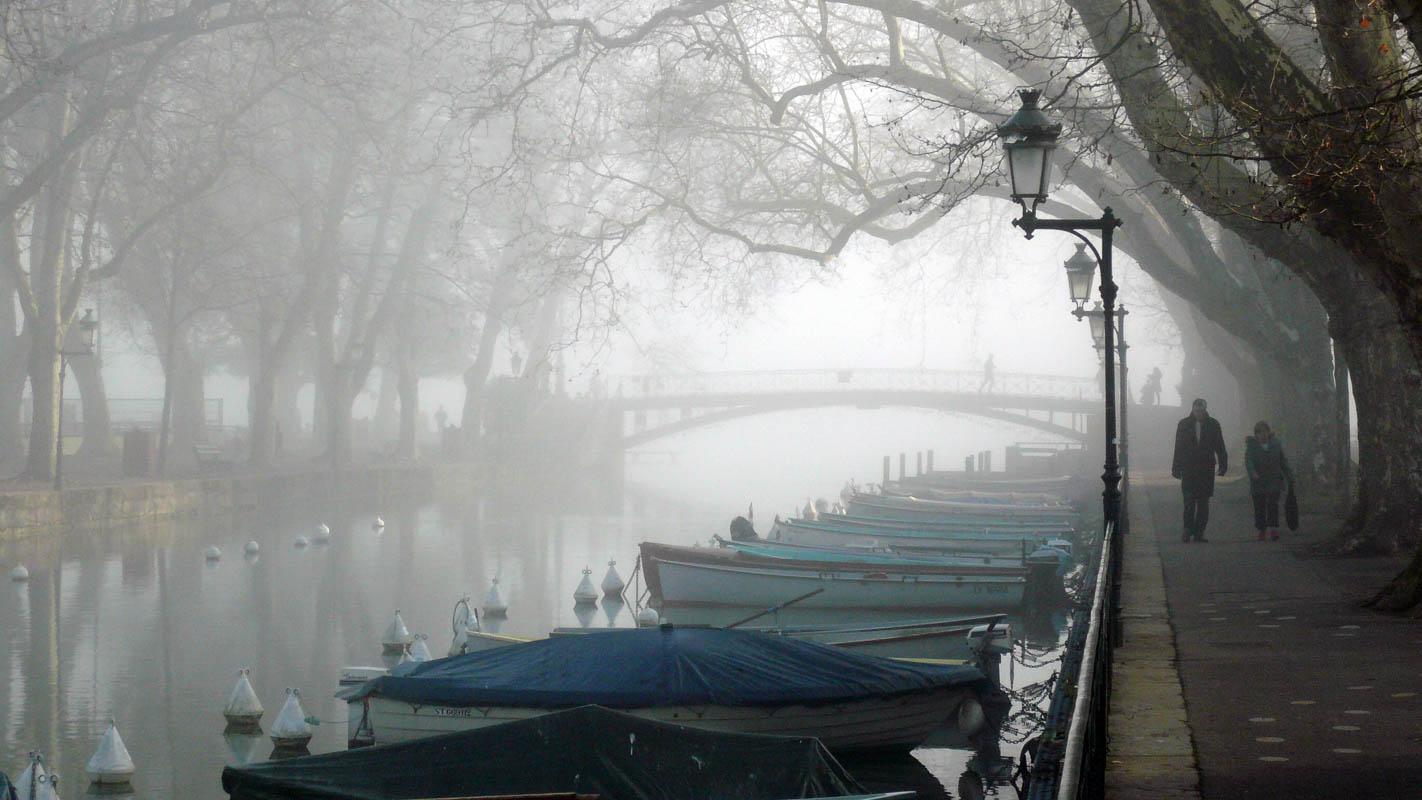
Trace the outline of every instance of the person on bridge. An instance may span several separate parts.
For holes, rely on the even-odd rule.
[[[1213,493],[1215,474],[1223,476],[1227,469],[1227,454],[1219,422],[1208,415],[1206,400],[1197,398],[1193,401],[1191,414],[1177,424],[1171,476],[1182,482],[1184,530],[1181,540],[1205,542],[1204,532],[1209,516],[1209,500]]]
[[[994,372],[995,366],[992,354],[989,354],[984,364],[984,378],[977,392],[982,393],[986,390],[990,391],[994,386]]]
[[[1261,420],[1254,425],[1254,436],[1246,437],[1245,467],[1250,481],[1250,490],[1254,508],[1254,518],[1258,541],[1279,540],[1279,501],[1285,487],[1293,483],[1292,471],[1283,451],[1282,444],[1273,434],[1267,422]]]
[[[1158,365],[1151,372],[1141,391],[1141,401],[1142,405],[1159,405],[1162,391],[1162,373]]]

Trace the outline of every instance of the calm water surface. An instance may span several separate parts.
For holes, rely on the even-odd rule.
[[[83,769],[110,717],[115,719],[138,768],[132,796],[139,798],[224,798],[218,779],[223,766],[268,758],[272,748],[266,736],[224,736],[221,710],[239,667],[247,667],[271,725],[288,686],[300,689],[306,712],[322,720],[310,749],[322,753],[346,747],[345,704],[332,696],[342,666],[381,664],[379,638],[397,607],[413,632],[426,633],[437,658],[449,648],[451,608],[463,593],[480,600],[495,574],[510,610],[503,632],[537,637],[557,625],[631,626],[632,609],[604,605],[591,613],[575,610],[571,595],[586,566],[598,584],[611,558],[628,577],[643,539],[690,545],[724,531],[730,514],[642,496],[629,489],[628,499],[609,512],[571,511],[565,498],[489,497],[378,509],[388,524],[382,532],[372,529],[373,512],[329,509],[318,497],[305,509],[259,509],[235,517],[110,530],[0,544],[0,566],[6,576],[16,562],[30,567],[30,581],[0,586],[0,770],[16,777],[29,750],[40,750],[61,777],[60,793],[73,798],[88,789]],[[899,760],[848,765],[871,788],[902,785],[929,797],[974,795],[966,770],[992,754],[928,745]],[[1022,689],[1052,674],[1061,622],[1049,616],[1015,623],[1026,634],[1013,665],[1003,665],[1004,683]],[[293,542],[324,520],[333,529],[332,543],[299,549]],[[1003,735],[1002,755],[1015,756],[1025,718],[1019,714]],[[261,545],[258,557],[244,557],[243,545],[253,539]],[[223,550],[220,562],[204,561],[209,544]]]

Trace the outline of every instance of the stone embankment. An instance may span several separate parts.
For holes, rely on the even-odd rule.
[[[71,528],[99,527],[156,521],[190,515],[217,515],[297,502],[309,502],[312,498],[349,497],[376,504],[390,498],[430,496],[444,491],[472,488],[480,481],[483,469],[478,463],[424,464],[349,468],[336,473],[324,471],[214,475],[209,477],[69,487],[59,492],[44,490],[0,492],[0,541],[44,535]]]

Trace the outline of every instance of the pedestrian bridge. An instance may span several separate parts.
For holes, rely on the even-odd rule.
[[[613,378],[614,395],[606,400],[608,412],[620,418],[622,449],[635,447],[672,435],[749,416],[802,409],[840,406],[870,409],[893,407],[926,409],[1006,421],[1075,441],[1087,441],[1091,419],[1101,414],[1102,396],[1098,382],[1093,378],[998,372],[990,382],[982,371],[890,369],[843,369],[702,373],[679,375],[629,375]]]

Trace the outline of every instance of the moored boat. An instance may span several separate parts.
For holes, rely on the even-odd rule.
[[[864,515],[913,520],[960,520],[989,518],[999,520],[1042,522],[1070,523],[1076,519],[1078,513],[1070,506],[1041,506],[937,500],[909,497],[856,493],[850,497],[847,505],[851,516]]]
[[[372,800],[482,796],[558,798],[568,800],[590,796],[650,800],[708,800],[730,798],[753,800],[818,797],[850,798],[864,790],[814,738],[778,738],[709,731],[692,726],[660,723],[604,708],[586,706],[501,725],[393,745],[231,767],[222,772],[222,786],[232,800],[295,800],[315,797]]]
[[[882,528],[800,520],[776,520],[766,538],[775,543],[836,548],[880,548],[904,554],[944,554],[972,552],[1020,559],[1061,534],[1044,533],[981,531],[972,533],[906,528]]]
[[[952,610],[1004,611],[1022,604],[1026,586],[1025,569],[982,566],[940,566],[905,562],[898,564],[849,563],[767,559],[710,548],[690,548],[644,542],[641,546],[642,566],[654,603],[665,608],[699,606],[765,608],[818,589],[823,590],[799,602],[796,607],[932,614]]]
[[[830,750],[910,749],[944,722],[981,720],[983,699],[997,705],[1001,695],[977,668],[913,663],[868,657],[828,646],[735,630],[665,627],[611,631],[597,635],[558,637],[483,652],[397,667],[392,673],[339,694],[354,706],[363,706],[377,743],[399,742],[444,733],[481,728],[590,703],[615,708],[642,718],[716,731],[818,737]]]

